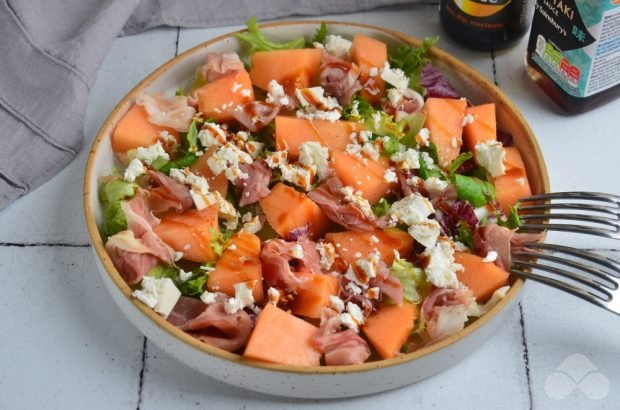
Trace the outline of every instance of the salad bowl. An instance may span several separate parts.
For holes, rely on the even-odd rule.
[[[110,174],[115,164],[110,136],[118,122],[142,93],[170,93],[180,84],[189,84],[208,52],[241,51],[241,45],[231,33],[210,40],[187,51],[167,62],[144,79],[121,100],[103,124],[91,147],[85,171],[83,201],[85,216],[97,267],[113,299],[130,321],[153,342],[169,354],[199,372],[216,379],[242,388],[273,395],[304,398],[339,398],[370,394],[396,388],[420,381],[441,371],[458,362],[491,337],[507,321],[518,302],[523,286],[522,279],[514,279],[506,296],[486,314],[457,333],[434,344],[395,358],[347,366],[295,367],[244,360],[240,355],[227,352],[206,344],[178,329],[132,296],[132,289],[122,278],[106,251],[100,229],[103,216],[98,196],[98,178]],[[549,192],[549,181],[544,161],[536,139],[525,120],[507,96],[482,75],[464,63],[434,47],[430,52],[434,63],[459,91],[474,103],[492,102],[496,104],[498,128],[512,136],[513,142],[523,157],[532,192],[536,194]],[[398,32],[368,25],[327,21],[331,33],[347,37],[361,33],[385,42],[391,47],[407,44],[419,47],[420,41]],[[284,41],[299,36],[311,39],[321,22],[317,21],[267,23],[262,26],[263,32],[272,39]]]

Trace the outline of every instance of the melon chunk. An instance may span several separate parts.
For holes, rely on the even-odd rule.
[[[317,76],[322,57],[320,49],[292,49],[288,50],[258,51],[253,53],[251,57],[252,67],[250,71],[250,77],[253,84],[257,87],[267,91],[269,82],[274,80],[283,85],[287,93],[292,94],[296,88],[307,88],[311,86],[313,79]]]
[[[402,306],[392,305],[383,305],[380,309],[369,316],[362,328],[364,333],[375,349],[383,359],[389,359],[398,356],[402,347],[406,341],[413,327],[418,314],[417,306],[409,303],[403,303]]]
[[[477,301],[481,302],[487,299],[499,288],[506,285],[509,275],[508,273],[491,262],[484,262],[482,257],[470,253],[466,253],[457,251],[455,254],[455,261],[463,266],[463,270],[457,271],[457,276],[460,282],[469,287],[472,291]]]
[[[217,206],[213,205],[202,210],[191,209],[179,214],[173,211],[168,213],[161,217],[161,222],[153,228],[155,233],[167,244],[177,252],[183,252],[183,259],[201,263],[207,263],[217,259],[217,255],[213,250],[211,246],[212,236],[212,231],[218,233],[218,211]]]
[[[276,146],[277,150],[282,150],[287,149],[290,160],[297,160],[299,153],[299,147],[306,142],[319,142],[323,145],[331,149],[343,150],[350,141],[350,135],[363,129],[363,125],[359,123],[346,121],[338,121],[332,122],[324,120],[313,120],[288,116],[278,116],[275,120],[275,130]]]
[[[336,251],[343,260],[348,264],[354,264],[358,259],[366,257],[376,249],[379,253],[381,259],[390,267],[395,257],[394,251],[397,251],[404,258],[410,254],[413,243],[413,239],[408,233],[396,228],[389,228],[385,230],[378,229],[370,232],[360,232],[352,231],[334,232],[326,234],[325,240],[331,243],[336,247]]]
[[[178,132],[171,128],[154,125],[148,121],[148,114],[142,105],[134,104],[118,123],[111,136],[111,140],[113,151],[119,153],[123,153],[138,147],[147,147],[156,143],[159,139],[159,135],[161,131],[167,131],[178,139]]]
[[[346,152],[335,150],[332,153],[331,167],[335,170],[336,174],[344,186],[351,186],[357,191],[361,191],[361,196],[373,204],[388,194],[389,191],[395,187],[395,184],[386,182],[384,178],[384,173],[387,169],[383,162],[366,158],[367,164],[363,160]]]
[[[361,92],[362,97],[363,97],[373,104],[378,103],[383,95],[385,90],[385,84],[379,73],[387,60],[387,45],[383,42],[361,34],[354,35],[354,38],[350,53],[352,60],[361,68],[360,81],[364,87]],[[378,72],[375,76],[371,76],[370,72],[374,67]],[[369,81],[374,82],[374,86],[370,86]]]
[[[444,168],[448,167],[460,153],[462,142],[463,122],[465,111],[467,105],[466,100],[462,99],[432,98],[427,98],[423,109],[426,115],[425,127],[429,130],[430,134],[429,141],[436,146],[440,166]]]
[[[214,269],[209,275],[207,283],[208,290],[214,292],[222,292],[234,298],[235,292],[234,285],[239,283],[256,280],[253,290],[253,296],[255,301],[259,304],[263,303],[264,298],[262,282],[262,268],[260,256],[261,248],[261,241],[256,235],[241,231],[232,237],[229,245],[217,261]]]
[[[269,224],[279,236],[286,238],[293,229],[308,226],[312,237],[320,237],[326,231],[329,221],[318,205],[311,200],[303,193],[297,191],[293,188],[282,183],[277,183],[271,190],[269,195],[259,200],[259,203],[266,217]]]
[[[217,191],[225,198],[228,191],[228,180],[223,172],[218,175],[215,175],[208,165],[208,159],[217,149],[217,147],[211,147],[189,167],[190,171],[207,179],[210,191]]]
[[[463,137],[467,150],[474,152],[477,144],[484,141],[497,141],[497,130],[495,104],[491,103],[466,108],[466,114],[473,116],[473,121],[463,127]]]
[[[253,331],[243,354],[245,358],[271,363],[298,366],[319,366],[322,353],[313,346],[312,337],[318,329],[309,323],[270,304],[266,304],[264,308],[257,318],[256,326]]]
[[[254,94],[252,84],[248,72],[242,69],[238,71],[224,76],[199,88],[195,91],[198,101],[199,111],[204,113],[204,118],[213,118],[218,122],[225,122],[233,120],[233,115],[227,110],[232,110],[238,105],[242,105],[250,102],[254,100]]]
[[[303,316],[309,318],[316,319],[320,318],[320,313],[322,308],[329,305],[329,297],[333,295],[337,295],[339,291],[339,279],[333,276],[319,273],[315,274],[307,273],[300,273],[296,275],[303,281],[290,306],[293,314]]]

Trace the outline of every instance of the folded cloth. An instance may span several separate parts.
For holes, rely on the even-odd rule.
[[[191,27],[240,24],[253,15],[261,20],[294,15],[318,15],[359,11],[384,6],[413,3],[417,0],[182,0],[0,0],[0,139],[3,148],[0,152],[0,209],[48,180],[60,171],[77,155],[83,143],[83,125],[88,96],[95,79],[97,70],[115,36],[133,34],[161,25]]]

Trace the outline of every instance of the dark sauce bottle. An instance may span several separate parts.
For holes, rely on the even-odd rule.
[[[457,42],[467,47],[480,50],[499,50],[510,46],[517,42],[527,31],[531,20],[533,0],[440,0],[440,21],[445,31]]]
[[[620,96],[620,0],[593,1],[581,0],[540,0],[536,2],[533,22],[526,57],[526,67],[529,75],[558,105],[570,114],[583,112],[601,105]]]

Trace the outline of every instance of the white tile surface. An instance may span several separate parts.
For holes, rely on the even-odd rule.
[[[103,288],[88,248],[49,246],[20,247],[0,246],[1,309],[0,320],[4,327],[0,340],[0,409],[39,408],[87,408],[146,409],[191,408],[252,409],[325,408],[344,409],[377,406],[393,409],[428,408],[561,409],[617,408],[620,397],[620,329],[618,318],[559,292],[531,283],[524,296],[522,317],[518,311],[495,337],[464,361],[437,376],[416,385],[370,397],[338,401],[309,401],[287,400],[242,391],[201,376],[169,357],[152,344],[148,343],[143,367],[143,338],[120,314]],[[620,193],[620,168],[616,158],[620,149],[615,118],[620,110],[620,100],[589,113],[574,117],[565,116],[527,79],[522,68],[525,40],[512,49],[496,54],[496,81],[520,107],[541,141],[554,190],[587,189]],[[82,220],[81,199],[82,174],[87,151],[83,151],[75,162],[47,184],[0,212],[0,243],[86,244],[88,240]],[[116,40],[101,69],[89,103],[85,129],[87,147],[112,107],[135,83],[176,53],[177,29],[156,30]],[[611,383],[611,391],[603,400],[591,401],[577,388],[564,399],[556,401],[558,385],[545,388],[547,377],[568,357],[577,353],[585,355]],[[435,5],[430,5],[324,18],[361,22],[389,27],[419,37],[440,33]],[[464,50],[443,35],[440,46],[475,67],[489,78],[493,78],[493,61],[488,53]],[[180,31],[178,51],[239,27]],[[549,239],[585,247],[620,246],[609,241],[573,236],[551,235]],[[524,325],[526,341],[521,336]]]
[[[143,337],[128,321],[112,301],[94,267],[92,252],[87,248],[76,248],[37,246],[24,248],[0,247],[0,276],[2,280],[0,310],[0,321],[2,328],[0,339],[0,409],[37,409],[42,408],[67,409],[78,408],[88,402],[88,409],[132,409],[136,407],[141,366]]]

